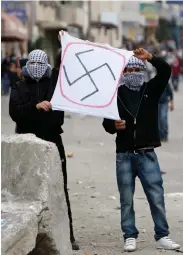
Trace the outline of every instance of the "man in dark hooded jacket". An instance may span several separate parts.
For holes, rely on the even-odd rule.
[[[179,249],[180,245],[171,240],[169,236],[169,229],[166,216],[164,197],[163,182],[158,160],[154,148],[161,145],[159,136],[158,123],[158,105],[159,99],[168,83],[171,72],[170,66],[163,60],[154,56],[144,49],[138,49],[134,51],[135,56],[131,57],[127,65],[118,90],[118,109],[121,120],[113,121],[115,120],[104,119],[103,125],[106,131],[111,134],[117,134],[116,141],[116,168],[118,188],[120,193],[121,213],[121,228],[124,234],[125,243],[124,250],[128,252],[136,251],[136,240],[139,233],[135,224],[135,215],[133,199],[135,188],[135,180],[138,175],[141,182],[150,206],[151,212],[155,227],[155,238],[158,249],[173,250]],[[147,83],[144,82],[144,72],[145,66],[143,61],[148,60],[156,69],[157,75]]]
[[[60,156],[62,164],[62,169],[64,181],[64,188],[68,210],[68,214],[70,222],[70,240],[74,251],[80,249],[75,240],[73,231],[71,207],[70,206],[69,196],[67,188],[67,179],[66,160],[64,148],[60,134],[64,133],[61,127],[64,122],[64,112],[60,111],[52,111],[50,101],[54,92],[57,81],[56,73],[52,72],[50,65],[48,64],[48,60],[47,56],[45,52],[41,50],[35,50],[30,52],[26,66],[22,70],[22,75],[24,79],[13,84],[10,97],[9,109],[9,113],[12,119],[16,124],[16,133],[21,134],[31,133],[44,140],[49,141],[55,143],[58,149]]]

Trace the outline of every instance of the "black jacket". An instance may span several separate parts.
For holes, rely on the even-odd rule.
[[[51,78],[43,77],[38,83],[34,80],[29,77],[25,77],[25,79],[17,82],[13,84],[10,96],[9,109],[9,114],[12,119],[16,124],[16,132],[20,134],[31,133],[35,134],[38,137],[45,140],[51,141],[55,139],[55,137],[62,133],[63,131],[61,127],[64,121],[64,112],[60,111],[52,111],[46,112],[42,110],[37,110],[36,105],[40,102],[45,101],[50,101],[52,97],[53,93],[55,89],[57,78],[58,73],[53,70]]]
[[[123,152],[128,150],[132,150],[138,148],[151,147],[157,147],[161,145],[159,136],[158,123],[158,102],[160,97],[164,91],[169,80],[171,73],[171,69],[169,65],[163,60],[154,56],[150,62],[157,70],[157,75],[147,83],[143,84],[141,99],[139,104],[137,116],[132,116],[125,104],[126,100],[124,91],[124,86],[120,86],[118,90],[118,106],[119,114],[121,119],[126,120],[126,129],[122,131],[117,131],[116,146],[116,152]],[[104,119],[103,126],[106,131],[111,134],[115,134],[116,132],[114,120]]]

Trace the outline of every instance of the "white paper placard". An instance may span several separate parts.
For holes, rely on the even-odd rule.
[[[120,119],[117,106],[117,95],[118,85],[122,74],[125,67],[133,53],[134,52],[120,49],[117,49],[107,45],[81,40],[71,36],[67,33],[61,34],[60,32],[62,48],[62,62],[61,62],[59,75],[55,91],[51,101],[53,111],[54,110],[60,110],[89,115],[108,118],[117,120]]]

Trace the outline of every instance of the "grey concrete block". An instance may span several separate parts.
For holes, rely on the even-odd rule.
[[[17,255],[22,254],[27,254],[32,250],[33,250],[36,244],[36,239],[38,232],[38,225],[37,218],[35,214],[36,213],[25,211],[16,211],[12,208],[11,212],[6,213],[2,213],[1,217],[4,221],[4,225],[1,227],[2,235],[2,254],[14,255],[17,254]]]
[[[23,210],[28,211],[32,210],[37,217],[38,225],[38,235],[47,235],[50,245],[50,254],[65,254],[63,255],[71,254],[71,250],[69,234],[69,223],[64,191],[63,186],[63,179],[59,154],[55,145],[44,141],[30,134],[25,135],[15,135],[7,137],[2,136],[2,186],[2,201],[7,211],[8,205],[10,210],[11,204],[18,203],[21,211],[22,203],[24,203]],[[35,203],[39,204],[39,210],[36,211],[35,207]]]

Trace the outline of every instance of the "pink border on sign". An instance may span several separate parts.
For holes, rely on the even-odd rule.
[[[60,91],[62,96],[69,101],[75,104],[86,107],[95,108],[104,108],[109,106],[112,102],[117,92],[119,83],[120,81],[121,76],[123,72],[126,62],[126,60],[123,54],[121,54],[112,49],[106,48],[108,47],[98,45],[91,43],[75,42],[71,42],[70,44],[69,42],[65,49],[63,55],[62,61],[60,67]],[[81,45],[82,44],[87,45],[91,45],[95,47],[102,48],[106,49],[107,50],[111,51],[119,55],[123,58],[124,64],[124,65],[120,74],[120,76],[114,94],[111,99],[106,105],[96,106],[89,105],[85,104],[78,103],[74,101],[69,98],[63,93],[62,86],[62,73],[61,71],[63,66],[63,62],[66,52],[71,45],[74,45],[72,44],[77,44]]]

